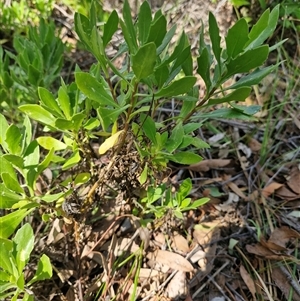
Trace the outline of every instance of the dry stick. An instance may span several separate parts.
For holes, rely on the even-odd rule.
[[[210,281],[212,282],[222,295],[226,300],[231,301],[229,297],[227,296],[223,290],[219,285],[211,276],[207,275],[207,276],[209,280]]]
[[[226,260],[226,262],[210,277],[208,277],[208,281],[207,281],[192,295],[192,299],[196,298],[197,296],[211,280],[213,278],[217,276],[215,275],[217,275],[228,265],[230,261],[229,260]]]

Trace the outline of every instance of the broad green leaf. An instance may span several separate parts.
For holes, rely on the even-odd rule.
[[[236,83],[226,89],[236,89],[245,86],[250,86],[255,85],[260,83],[263,78],[272,72],[277,68],[279,64],[275,65],[273,65],[262,69],[258,69],[251,73],[243,77],[236,82]]]
[[[159,68],[154,71],[154,75],[157,82],[158,89],[159,89],[164,85],[167,80],[169,76],[169,70],[167,66],[162,66],[164,67]]]
[[[9,162],[13,165],[21,169],[23,169],[24,165],[24,161],[22,157],[20,156],[13,155],[9,154],[5,154],[4,156],[3,154],[3,158]],[[1,156],[0,159],[0,167],[1,165],[2,164],[3,164],[1,160]],[[16,179],[15,173],[14,175],[15,179]],[[0,169],[0,174],[1,172],[1,167]],[[4,170],[6,170],[5,167]]]
[[[26,209],[20,209],[10,213],[9,213],[1,217],[0,218],[0,238],[7,238],[14,233],[14,232],[18,226],[29,213],[33,211],[33,209],[28,210]]]
[[[50,279],[52,276],[52,267],[51,262],[48,256],[44,254],[43,254],[39,260],[37,270],[33,278],[29,281],[28,285],[32,285],[33,283],[37,281],[41,281],[46,279]]]
[[[192,188],[192,182],[190,178],[185,179],[181,184],[180,183],[179,189],[176,195],[176,196],[180,196],[182,199],[186,198],[189,194]]]
[[[168,46],[176,31],[176,25],[173,25],[171,29],[167,32],[161,44],[157,49],[157,55],[160,55],[164,49]]]
[[[12,177],[11,177],[9,173],[4,172],[4,173],[1,174],[1,179],[2,177],[3,182],[8,189],[14,192],[22,194],[24,193],[24,191],[21,187],[19,183],[20,182],[16,180]],[[3,195],[4,197],[4,195],[3,193],[0,197],[0,200]]]
[[[5,117],[1,114],[0,115],[0,145],[2,145],[4,149],[4,150],[8,150],[8,147],[6,141],[5,143],[6,136],[6,132],[9,126]]]
[[[227,37],[225,37],[227,52],[228,58],[234,58],[243,50],[244,46],[248,40],[248,26],[247,21],[243,18],[239,20],[228,30],[228,32]]]
[[[142,79],[147,77],[153,74],[156,61],[156,47],[154,43],[149,43],[140,47],[135,55],[132,55],[132,68],[139,82]]]
[[[24,124],[25,133],[24,131],[23,145],[22,147],[23,149],[27,147],[30,143],[32,138],[32,134],[33,134],[31,122],[28,116],[26,115],[24,119],[23,126]]]
[[[180,145],[181,144],[183,139],[184,133],[183,127],[181,122],[179,123],[178,123],[172,131],[172,132],[169,139],[167,140],[165,148],[170,153],[174,152]]]
[[[191,58],[191,47],[189,44],[178,56],[174,62],[173,66],[172,67],[171,72],[174,72],[174,70],[181,66],[186,61]]]
[[[85,16],[81,14],[76,12],[74,16],[75,28],[75,30],[78,35],[80,39],[87,47],[91,49],[90,45],[90,41],[91,31],[92,29],[90,25],[89,19]]]
[[[29,259],[34,246],[34,237],[33,230],[29,223],[27,223],[21,227],[17,232],[13,240],[16,246],[15,247],[17,252],[16,255],[17,266],[20,274],[22,271]]]
[[[279,15],[279,11],[280,5],[279,3],[272,11],[271,14],[269,8],[265,11],[257,22],[252,28],[249,34],[249,40],[246,45],[246,50],[254,48],[260,46],[266,39],[270,37],[276,28]]]
[[[123,11],[123,16],[124,22],[120,19],[120,23],[124,37],[128,45],[131,54],[134,54],[137,50],[138,47],[136,38],[136,32],[133,23],[131,14],[131,10],[129,5],[128,0],[124,0]]]
[[[207,48],[204,48],[201,54],[197,59],[198,66],[197,68],[197,72],[202,78],[205,83],[207,91],[210,91],[211,84],[210,73],[210,64],[211,66],[210,58],[210,54]]]
[[[169,85],[168,86],[163,88],[159,91],[157,92],[155,96],[158,97],[171,97],[187,93],[194,85],[196,81],[196,77],[191,76],[187,76],[175,81],[174,81]]]
[[[44,105],[55,112],[58,116],[63,117],[63,115],[54,97],[51,92],[46,89],[42,87],[39,87],[38,90],[39,97]]]
[[[205,118],[212,119],[226,118],[227,119],[239,119],[241,120],[252,121],[257,119],[253,117],[246,114],[244,114],[239,110],[228,108],[223,108],[211,112],[198,114],[198,115],[194,117],[198,120],[199,119]],[[192,120],[194,119],[193,117]]]
[[[20,130],[16,125],[12,124],[8,127],[8,128],[6,132],[6,136],[5,140],[9,149],[11,154],[16,155],[20,155],[22,151],[22,138],[23,138]]]
[[[99,107],[97,110],[101,124],[104,130],[107,130],[109,126],[115,122],[117,120],[121,113],[125,111],[130,105],[126,105],[126,106],[116,109],[107,108],[103,107]]]
[[[197,200],[196,200],[191,204],[190,204],[188,208],[186,208],[183,210],[182,211],[193,209],[197,209],[210,201],[210,199],[208,198],[202,198]]]
[[[8,189],[4,183],[0,183],[0,209],[9,209],[13,207],[13,205],[14,205],[20,201],[22,197],[14,192]],[[1,232],[1,228],[0,230]]]
[[[14,274],[14,270],[12,265],[14,264],[12,257],[13,244],[11,240],[0,238],[0,259],[1,257],[0,264],[1,269],[3,272],[3,270],[9,273],[10,274],[9,277]],[[1,289],[0,288],[0,293],[2,293]],[[3,282],[2,276],[1,279]]]
[[[80,72],[76,72],[75,75],[75,80],[78,87],[87,97],[95,101],[99,104],[104,106],[108,105],[109,106],[118,107],[118,104],[113,100],[112,96],[108,93],[100,82],[95,78],[88,73]]]
[[[151,141],[155,146],[157,144],[156,139],[156,128],[155,123],[151,117],[147,116],[143,123],[143,130],[145,134]]]
[[[59,192],[61,193],[51,194],[47,194],[41,197],[42,200],[48,203],[50,203],[58,200],[66,193],[64,192]]]
[[[58,102],[60,107],[63,112],[65,117],[69,120],[71,116],[71,108],[69,95],[68,95],[66,87],[64,85],[60,87],[58,91]]]
[[[90,173],[79,173],[76,177],[74,181],[74,184],[77,185],[81,185],[88,182],[89,181],[91,177]]]
[[[62,170],[66,170],[76,165],[80,162],[81,158],[78,150],[74,151],[73,153],[66,161],[63,165],[62,168]]]
[[[37,141],[35,140],[33,140],[27,148],[24,154],[24,166],[26,167],[30,166],[34,166],[38,165],[40,156],[39,146]]]
[[[226,78],[228,78],[235,74],[240,73],[248,72],[252,69],[256,68],[264,63],[268,56],[269,52],[269,46],[265,45],[247,51],[242,54],[234,59],[228,62],[227,67],[227,71]]]
[[[53,147],[55,151],[62,150],[66,149],[67,147],[68,146],[64,143],[50,136],[41,136],[36,139],[39,145],[48,150],[51,150]]]
[[[103,44],[105,48],[108,43],[109,43],[113,35],[116,31],[118,28],[118,24],[119,18],[117,12],[114,10],[113,10],[110,15],[107,21],[104,26],[103,33]]]
[[[119,141],[119,137],[123,132],[123,130],[120,130],[105,140],[104,143],[101,144],[99,148],[99,154],[101,155],[105,153],[110,149],[115,146],[118,142]]]
[[[91,118],[83,125],[84,129],[88,130],[92,130],[96,128],[100,125],[100,121],[96,118]]]
[[[231,93],[221,98],[213,98],[209,99],[208,104],[208,106],[224,103],[227,103],[231,101],[242,101],[246,99],[250,94],[251,90],[251,87],[241,87],[235,90]]]
[[[50,113],[46,110],[40,106],[35,104],[25,104],[27,105],[22,105],[18,108],[23,112],[26,113],[29,117],[45,125],[52,127],[54,127],[55,121],[55,117]]]
[[[261,110],[261,106],[257,105],[248,106],[238,105],[234,103],[230,103],[231,106],[235,109],[243,113],[244,114],[249,115],[253,115],[260,111]]]
[[[197,137],[192,137],[192,139],[191,144],[197,148],[198,149],[210,148],[210,145],[201,139]]]
[[[8,173],[11,177],[17,181],[18,180],[14,169],[12,165],[9,160],[8,161],[5,157],[9,156],[7,155],[3,155],[5,156],[0,156],[0,176],[3,173]],[[13,156],[12,154],[11,156]]]
[[[139,177],[139,181],[142,186],[147,180],[148,176],[148,163],[146,162],[145,166],[140,176]]]
[[[212,43],[212,49],[216,59],[218,63],[218,67],[221,73],[221,50],[220,44],[221,38],[220,38],[218,25],[214,16],[210,11],[209,13],[209,29],[210,39]]]
[[[55,122],[55,127],[59,129],[61,130],[59,131],[64,131],[68,130],[70,131],[74,130],[74,126],[71,120],[67,120],[64,118],[57,118]]]
[[[184,132],[185,134],[189,134],[194,131],[201,129],[199,128],[204,124],[200,123],[188,123],[183,125]]]
[[[139,13],[138,16],[138,35],[141,45],[144,45],[146,42],[149,35],[152,18],[152,15],[150,6],[148,2],[149,1],[144,1],[140,7]]]
[[[167,32],[167,28],[166,30],[167,25],[167,21],[165,17],[166,16],[161,15],[160,17],[151,24],[149,35],[147,41],[147,43],[152,42],[154,42],[157,48],[158,47],[162,44],[162,43]]]
[[[196,154],[191,152],[186,151],[184,152],[179,152],[172,155],[169,155],[168,158],[171,161],[181,164],[189,165],[190,164],[194,164],[200,162],[202,159],[202,157]]]
[[[71,119],[71,123],[72,123],[73,127],[72,129],[76,131],[74,132],[79,132],[79,131],[82,126],[82,124],[85,118],[86,118],[86,114],[84,113],[78,113],[74,115],[73,115]]]
[[[45,170],[49,165],[52,160],[55,161],[53,160],[54,156],[54,149],[52,148],[45,157],[43,161],[38,165],[38,174],[42,174],[40,173]]]

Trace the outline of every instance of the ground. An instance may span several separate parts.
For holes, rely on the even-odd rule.
[[[259,86],[255,87],[252,95],[245,103],[262,105],[262,110],[258,113],[256,122],[222,119],[208,121],[195,133],[212,147],[199,153],[205,159],[198,164],[187,166],[170,166],[168,170],[168,180],[176,190],[184,178],[190,177],[193,183],[192,198],[210,197],[210,202],[194,211],[186,212],[182,221],[170,213],[145,227],[141,227],[140,221],[131,214],[138,195],[132,194],[130,202],[124,202],[124,194],[108,195],[107,188],[97,188],[93,201],[96,213],[89,213],[83,217],[71,205],[64,210],[69,212],[70,218],[56,218],[46,226],[35,216],[31,222],[35,228],[37,243],[34,255],[47,254],[50,258],[54,271],[52,279],[40,283],[33,288],[38,300],[183,300],[187,301],[260,300],[300,300],[299,271],[299,248],[300,228],[298,224],[300,192],[300,106],[297,92],[298,82],[293,73],[299,66],[299,49],[290,47],[286,64],[281,64],[277,74],[271,74]],[[193,51],[197,51],[199,28],[207,23],[208,11],[212,11],[216,17],[223,35],[237,18],[231,3],[224,1],[193,1],[150,1],[154,11],[160,6],[167,13],[171,24],[178,24],[178,33],[183,27],[190,38]],[[130,152],[123,153],[115,171],[107,176],[113,182],[124,173],[128,179],[135,154]],[[94,61],[87,53],[79,49],[69,57],[69,62],[77,62],[84,70]],[[60,6],[55,13],[62,18],[72,27],[73,23],[71,12],[65,13],[65,6]],[[104,1],[103,9],[108,12],[115,8],[120,12],[121,2],[116,1]],[[270,56],[269,64],[285,59],[283,50]],[[97,163],[100,170],[109,164],[109,158],[104,157]],[[26,272],[30,276],[35,268],[33,262]],[[297,39],[290,32],[290,37],[297,46]],[[76,202],[73,198],[68,204]]]

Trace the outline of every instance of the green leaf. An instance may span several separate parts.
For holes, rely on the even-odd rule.
[[[238,80],[236,83],[226,89],[236,89],[245,86],[250,86],[255,85],[260,83],[262,79],[272,72],[277,68],[279,64],[271,66],[262,69],[258,69],[253,72],[252,73],[245,76]]]
[[[42,200],[48,203],[49,203],[59,200],[63,195],[64,197],[65,192],[59,192],[61,193],[51,194],[47,194],[41,197]]]
[[[154,43],[148,43],[139,48],[136,54],[132,56],[132,68],[139,82],[142,79],[147,77],[153,74],[156,61],[156,47]]]
[[[80,162],[81,158],[78,150],[77,150],[70,156],[69,160],[68,158],[64,164],[63,163],[62,170],[66,170],[76,165]]]
[[[14,155],[9,154],[5,154],[4,156],[3,154],[3,158],[9,162],[13,165],[21,169],[23,169],[24,165],[24,162],[22,157]],[[2,163],[0,156],[0,167]],[[0,169],[0,174],[1,172],[1,167]],[[15,173],[14,176],[16,179]],[[6,170],[6,168],[3,169]]]
[[[223,108],[207,113],[202,113],[197,116],[197,119],[206,118],[217,119],[221,118],[232,119],[239,119],[247,121],[250,121],[257,120],[251,116],[244,114],[239,110],[228,108]]]
[[[278,21],[280,4],[279,4],[272,10],[271,14],[269,8],[265,11],[257,22],[252,28],[249,34],[249,40],[247,44],[246,45],[246,50],[258,47],[259,46],[268,38],[270,37],[276,28],[277,22]]]
[[[123,16],[124,22],[120,19],[120,23],[124,37],[129,48],[131,54],[135,53],[138,47],[136,38],[136,34],[134,26],[132,21],[131,10],[127,0],[124,1],[123,10]]]
[[[13,260],[11,255],[13,248],[13,244],[11,240],[0,238],[0,256],[1,260],[0,261],[0,268],[7,272],[11,275],[14,275],[14,269],[12,265],[14,264],[14,260]],[[1,288],[0,289],[0,293],[2,293]],[[3,281],[2,277],[1,280]]]
[[[18,194],[12,191],[7,188],[5,183],[0,183],[0,209],[8,209],[12,208],[14,204],[18,203],[21,199],[22,197]],[[1,233],[1,228],[0,231]]]
[[[151,119],[148,115],[143,123],[143,130],[146,136],[150,139],[152,143],[156,145],[156,128],[155,123],[152,118]]]
[[[116,109],[112,109],[103,107],[99,107],[97,110],[101,124],[104,130],[107,130],[109,126],[115,122],[117,120],[121,113],[125,111],[130,105],[126,105],[126,106]]]
[[[99,153],[100,155],[105,154],[108,150],[112,148],[117,144],[119,140],[119,136],[123,133],[124,130],[120,130],[112,135],[108,138],[100,145],[99,149]]]
[[[168,159],[171,161],[181,164],[187,164],[185,165],[194,164],[200,162],[202,159],[202,157],[194,153],[185,151],[186,152],[179,152],[172,155],[168,155]]]
[[[268,45],[264,45],[254,49],[249,50],[232,60],[227,63],[227,70],[226,79],[230,77],[235,74],[240,73],[249,72],[250,70],[255,68],[263,64],[267,58],[269,53],[269,49]]]
[[[39,260],[37,270],[33,278],[29,281],[28,285],[32,285],[33,283],[37,281],[41,281],[46,279],[50,279],[52,276],[52,267],[51,262],[48,256],[44,254],[43,254]]]
[[[45,125],[52,127],[54,127],[55,121],[55,117],[50,113],[46,110],[40,106],[35,104],[25,104],[27,105],[22,105],[18,108],[23,112],[26,113],[29,117]]]
[[[146,162],[145,166],[139,178],[139,181],[142,186],[147,180],[148,176],[148,163]]]
[[[8,189],[14,192],[22,194],[24,193],[24,191],[21,187],[18,181],[14,179],[14,178],[10,176],[10,174],[5,172],[1,174],[1,179],[2,177],[3,182]],[[3,195],[4,196],[2,192],[2,196],[1,194],[0,199]]]
[[[169,70],[167,66],[164,66],[159,68],[154,71],[154,75],[157,82],[158,89],[159,89],[164,85],[167,80],[169,76]]]
[[[210,59],[210,54],[207,48],[204,48],[201,54],[197,59],[198,66],[197,68],[197,72],[202,78],[205,83],[207,91],[210,91],[211,84],[210,73],[211,60]]]
[[[66,149],[67,147],[68,146],[64,143],[50,136],[41,136],[36,139],[39,145],[48,150],[51,150],[53,147],[55,151],[62,150]]]
[[[147,43],[152,42],[154,42],[157,48],[158,47],[162,44],[162,43],[167,32],[167,28],[166,30],[167,25],[167,21],[165,17],[166,16],[161,15],[160,17],[151,24],[150,29],[149,35],[147,41]]]
[[[144,1],[140,7],[140,10],[138,16],[138,35],[141,45],[144,45],[146,42],[149,35],[152,18],[152,15],[150,6],[148,2],[149,1]]]
[[[0,145],[2,145],[4,149],[4,150],[8,150],[8,147],[6,141],[5,143],[6,136],[6,132],[9,126],[5,117],[1,114],[0,115]]]
[[[90,45],[90,41],[91,31],[92,29],[90,25],[89,19],[85,16],[81,14],[76,12],[74,16],[75,28],[76,33],[77,33],[81,41],[90,49],[91,49]]]
[[[183,139],[184,133],[183,127],[181,122],[179,123],[178,123],[172,131],[170,138],[168,139],[165,147],[168,152],[171,153],[175,151],[180,145],[181,144]]]
[[[20,209],[8,214],[4,216],[0,217],[0,238],[7,238],[14,233],[14,232],[18,226],[22,221],[29,213],[33,211],[33,209],[28,210],[26,209]]]
[[[171,97],[187,93],[194,85],[196,81],[196,77],[191,76],[187,76],[175,81],[174,81],[169,85],[167,87],[163,88],[154,95],[157,97]]]
[[[243,49],[245,45],[248,40],[248,26],[247,21],[243,18],[239,20],[228,30],[228,32],[227,37],[225,37],[227,52],[228,58],[235,58]]]
[[[91,118],[83,125],[84,129],[88,130],[92,130],[96,128],[100,125],[100,121],[96,118]]]
[[[77,185],[81,185],[86,183],[90,180],[91,176],[90,173],[79,173],[76,177],[74,181],[74,184]]]
[[[113,100],[112,96],[108,93],[100,82],[95,78],[88,73],[80,72],[76,72],[75,75],[75,80],[78,87],[87,97],[95,101],[101,105],[106,106],[106,105],[115,107],[119,107],[117,103]]]
[[[193,209],[197,209],[205,204],[211,200],[208,198],[202,198],[197,200],[196,200],[186,208],[183,210],[182,211]]]
[[[176,31],[176,25],[173,25],[171,29],[167,32],[161,44],[157,49],[157,55],[160,55],[164,49],[168,46]]]
[[[5,156],[0,156],[0,176],[3,173],[8,173],[13,179],[17,181],[18,180],[16,174],[12,165],[5,157],[9,156],[7,155],[3,155]],[[11,156],[13,156],[12,154]]]
[[[46,89],[42,87],[39,87],[38,90],[39,97],[44,105],[50,109],[51,109],[53,113],[55,112],[58,116],[63,117],[63,115],[54,97],[51,92]]]
[[[22,271],[29,259],[34,246],[34,236],[32,228],[29,223],[27,223],[19,229],[13,239],[13,241],[16,245],[16,251],[17,251],[16,256],[17,266],[20,274]]]
[[[234,103],[230,103],[231,106],[235,109],[243,113],[244,114],[249,115],[253,115],[260,111],[261,110],[261,106],[257,105],[248,106],[238,105]]]
[[[181,184],[180,183],[179,189],[177,193],[177,195],[181,197],[183,199],[187,197],[192,189],[192,182],[190,178],[185,179]]]
[[[7,144],[9,150],[11,154],[16,155],[20,155],[22,151],[22,138],[23,138],[20,130],[16,125],[12,124],[8,127],[8,128],[6,132],[6,138],[5,140]]]
[[[220,44],[221,38],[220,38],[218,25],[214,16],[210,11],[209,13],[209,31],[210,37],[212,44],[212,49],[216,59],[218,63],[218,67],[221,73],[221,50]]]
[[[58,91],[58,102],[60,107],[63,112],[65,117],[69,120],[71,116],[71,108],[69,94],[68,96],[67,90],[65,86],[61,86]]]
[[[113,10],[104,26],[103,33],[103,43],[104,47],[109,43],[114,33],[117,31],[118,27],[119,18],[117,12],[114,10]]]
[[[235,90],[231,93],[221,98],[213,98],[209,99],[208,104],[208,106],[224,103],[227,103],[231,101],[242,101],[244,100],[250,95],[251,89],[250,87],[241,87]]]

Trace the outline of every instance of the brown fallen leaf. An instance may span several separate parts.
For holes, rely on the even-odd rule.
[[[289,242],[291,238],[300,238],[300,233],[286,226],[283,226],[279,228],[275,228],[270,237],[268,241],[269,242],[275,243],[285,248],[287,243]]]
[[[180,298],[185,298],[187,294],[188,290],[187,284],[186,273],[182,271],[178,271],[174,276],[168,285],[166,289],[165,294],[167,296],[172,300]]]
[[[192,272],[194,269],[191,263],[181,255],[169,251],[161,250],[157,250],[148,254],[147,253],[147,258],[163,265],[166,265],[172,269],[175,270],[187,272]]]
[[[283,186],[277,190],[275,195],[286,201],[293,201],[299,199],[300,199],[300,195],[295,193],[287,188],[288,187]]]
[[[250,138],[249,142],[248,140],[248,145],[250,149],[254,152],[256,152],[260,151],[260,150],[262,146],[262,144],[255,139],[254,138]]]
[[[201,162],[188,166],[187,169],[198,172],[206,172],[212,169],[222,168],[230,164],[231,162],[231,160],[227,159],[210,159],[208,160],[202,160]]]
[[[243,265],[241,265],[240,268],[240,274],[242,278],[249,290],[252,295],[252,297],[254,301],[256,300],[256,296],[255,295],[256,291],[255,284],[249,273],[247,271]]]
[[[288,181],[287,180],[287,184],[292,191],[300,196],[300,172],[298,168],[299,167],[293,167],[291,171],[291,175]]]
[[[262,195],[266,198],[273,194],[274,192],[283,186],[284,185],[276,182],[273,182],[267,186],[263,188],[262,193]]]
[[[176,233],[171,237],[172,241],[172,245],[171,243],[172,248],[176,251],[179,251],[186,254],[187,253],[188,253],[190,249],[189,246],[187,239],[185,238],[181,235],[177,233]]]
[[[300,301],[300,297],[298,293],[294,290],[293,289],[293,294],[291,299],[290,299],[291,285],[287,280],[288,278],[283,271],[279,268],[273,268],[272,271],[272,273],[270,273],[273,280],[277,286],[282,292],[285,296],[285,298],[290,300],[296,301]],[[290,275],[290,279],[294,278],[292,277],[294,276]],[[298,281],[297,284],[298,286]]]

